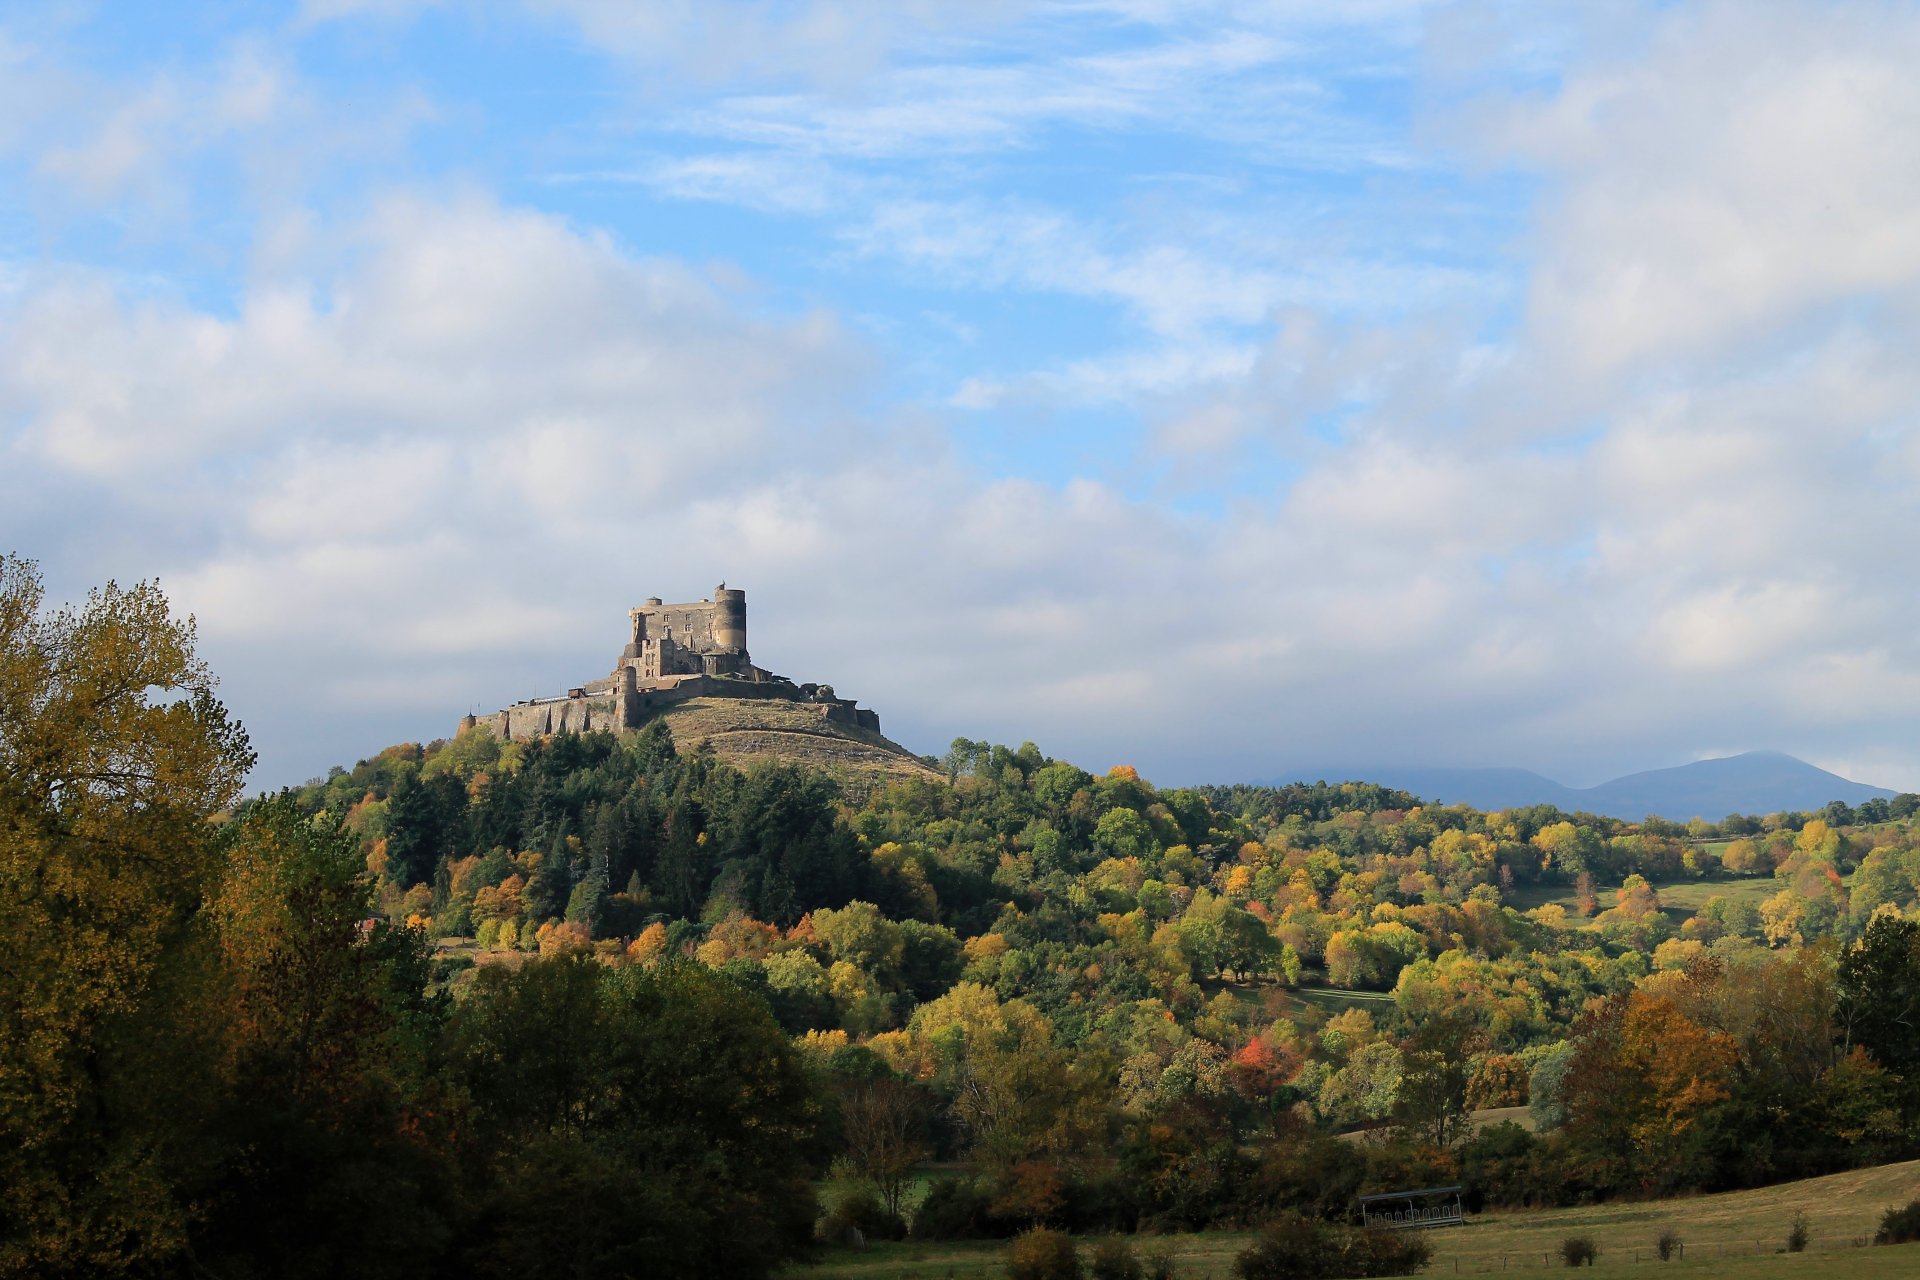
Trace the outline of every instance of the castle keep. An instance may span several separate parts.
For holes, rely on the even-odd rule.
[[[481,725],[505,740],[522,741],[558,732],[624,731],[636,728],[662,707],[693,698],[776,699],[816,708],[822,719],[879,732],[878,715],[834,694],[830,687],[795,682],[754,665],[748,653],[745,592],[721,584],[710,599],[684,604],[665,604],[656,596],[629,611],[629,636],[609,676],[569,689],[565,696],[527,700],[485,716],[468,715],[459,722],[461,732]]]
[[[615,670],[633,666],[638,681],[655,680],[682,675],[727,675],[766,679],[768,674],[752,666],[746,647],[746,608],[744,591],[727,589],[723,582],[711,599],[695,604],[664,605],[657,596],[629,611],[631,637]]]

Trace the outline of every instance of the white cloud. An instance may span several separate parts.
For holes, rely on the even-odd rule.
[[[1145,102],[1167,100],[1182,137],[1233,137],[1192,123],[1206,75],[1273,65],[1319,30],[1298,6],[1209,8],[1245,29],[1231,41],[1165,40],[1135,60],[1051,54],[1006,77],[959,65],[972,28],[922,35],[886,18],[848,55],[832,25],[870,12],[842,3],[789,19],[770,7],[700,74],[778,88],[675,117],[750,146],[636,170],[679,194],[841,219],[848,266],[888,262],[959,291],[1044,293],[1109,306],[1134,328],[1109,351],[972,374],[959,403],[1141,404],[1160,433],[1144,464],[1050,484],[985,475],[948,447],[940,424],[885,405],[891,370],[829,311],[766,311],[755,281],[641,253],[607,233],[480,195],[391,195],[349,226],[312,211],[261,230],[252,280],[230,308],[73,269],[28,271],[0,303],[0,501],[10,540],[68,564],[164,567],[283,781],[404,736],[442,733],[465,707],[550,691],[605,669],[634,596],[700,593],[721,576],[751,592],[757,657],[880,706],[895,734],[930,750],[955,733],[1038,741],[1093,766],[1124,757],[1176,779],[1246,777],[1319,761],[1527,762],[1570,774],[1687,758],[1697,745],[1775,747],[1872,768],[1871,781],[1920,785],[1909,729],[1920,706],[1920,534],[1911,514],[1920,471],[1920,293],[1909,235],[1920,194],[1897,163],[1912,116],[1912,24],[1885,9],[1677,7],[1637,60],[1575,65],[1545,97],[1497,120],[1485,148],[1550,180],[1530,237],[1525,319],[1489,334],[1501,266],[1376,251],[1377,240],[1258,226],[1274,206],[1231,190],[1172,219],[928,190],[859,166],[924,145],[1017,147],[1048,126],[1134,128]],[[172,180],[185,108],[129,93],[64,142],[62,181],[108,193]],[[579,8],[581,28],[656,66],[700,32],[692,7]],[[238,71],[177,101],[221,101],[235,131],[284,116],[299,86]],[[1401,158],[1355,130],[1301,150],[1391,173]],[[1175,7],[1100,6],[1103,23],[1180,23]],[[1414,38],[1419,5],[1371,7],[1392,41]],[[1318,111],[1311,93],[1277,73],[1274,97]],[[1093,12],[1051,5],[1034,22]]]
[[[230,320],[159,299],[127,305],[101,281],[59,278],[32,296],[10,326],[0,365],[15,396],[31,406],[22,438],[46,458],[68,469],[100,475],[150,474],[229,453],[251,454],[279,442],[261,433],[365,439],[416,432],[474,450],[497,448],[527,489],[560,479],[544,471],[547,457],[583,457],[646,488],[793,457],[801,444],[773,430],[775,401],[785,421],[815,422],[854,360],[830,319],[816,314],[765,326],[741,321],[721,288],[678,264],[630,258],[603,236],[577,234],[553,218],[501,209],[476,196],[450,203],[388,200],[354,237],[361,260],[323,288],[276,281],[255,288]]]
[[[17,407],[9,449],[40,475],[114,508],[126,538],[197,519],[192,536],[160,535],[168,588],[190,609],[281,779],[372,749],[368,734],[433,735],[470,703],[507,701],[596,674],[606,663],[632,596],[697,592],[722,576],[752,592],[756,654],[771,665],[873,702],[914,745],[933,749],[954,732],[1026,737],[1097,764],[1122,755],[1181,776],[1248,776],[1293,763],[1358,759],[1561,759],[1711,732],[1714,741],[1818,747],[1840,707],[1857,744],[1872,751],[1920,708],[1920,658],[1910,582],[1863,573],[1849,558],[1872,544],[1915,551],[1903,501],[1839,509],[1854,448],[1904,459],[1913,389],[1873,344],[1835,339],[1785,387],[1737,380],[1650,402],[1580,450],[1541,452],[1468,435],[1414,438],[1389,415],[1308,452],[1289,492],[1215,516],[1189,516],[1087,479],[1060,486],[990,478],[867,413],[869,356],[827,316],[755,314],[751,294],[543,216],[474,198],[393,198],[347,239],[354,251],[310,285],[263,281],[231,319],[58,279],[32,287],[0,360],[0,398]],[[1296,378],[1341,342],[1291,345]],[[1857,401],[1833,402],[1834,382],[1873,368]]]
[[[652,78],[627,127],[694,138],[706,151],[556,175],[565,183],[638,183],[667,198],[721,201],[768,213],[819,218],[874,269],[901,271],[907,283],[982,291],[1022,290],[1121,304],[1149,341],[1057,365],[975,372],[949,393],[948,404],[981,408],[1020,401],[1107,408],[1132,396],[1180,394],[1247,365],[1253,341],[1244,331],[1279,309],[1322,306],[1345,312],[1424,307],[1490,291],[1479,271],[1385,252],[1337,200],[1247,189],[1251,172],[1410,175],[1425,166],[1395,126],[1347,102],[1343,77],[1364,85],[1382,77],[1382,51],[1400,57],[1417,36],[1422,3],[1385,3],[1331,8],[1288,4],[1160,5],[1056,3],[967,11],[979,38],[959,39],[944,20],[894,44],[885,19],[873,28],[879,52],[853,77],[827,86],[803,71],[804,48],[759,66],[728,52],[722,91],[682,91],[689,104],[661,109]],[[1023,152],[1065,161],[1131,132],[1240,151],[1250,167],[1197,157],[1199,171],[1129,174],[1116,196],[981,197]],[[638,5],[595,38],[600,46],[631,57],[717,43],[712,31],[682,6]],[[744,29],[725,44],[756,49],[769,30],[767,12],[754,5],[732,13]],[[1415,222],[1426,243],[1446,237],[1415,199],[1388,219]],[[797,28],[850,10],[833,2],[782,10]],[[566,6],[592,12],[589,35],[609,19],[605,5]]]
[[[1125,223],[1112,225],[1060,209],[1017,202],[896,200],[881,200],[867,219],[842,233],[858,253],[902,262],[915,276],[970,290],[1001,291],[1011,289],[1116,302],[1150,335],[1172,340],[1160,359],[1189,363],[1203,377],[1219,366],[1217,353],[1197,360],[1179,349],[1212,329],[1246,329],[1291,312],[1322,311],[1338,315],[1390,305],[1397,310],[1419,309],[1479,292],[1474,273],[1363,256],[1304,250],[1290,261],[1283,245],[1271,244],[1252,254],[1214,239]],[[1138,354],[1125,359],[1138,368]],[[1229,357],[1244,364],[1243,352]]]
[[[1650,47],[1627,63],[1579,70],[1547,100],[1519,104],[1493,129],[1493,145],[1552,176],[1558,185],[1542,225],[1542,260],[1533,282],[1530,323],[1544,351],[1570,370],[1600,374],[1637,362],[1713,358],[1830,306],[1920,281],[1920,241],[1911,223],[1920,198],[1920,171],[1899,161],[1920,125],[1920,25],[1910,11],[1877,3],[1755,6],[1716,1],[1681,7],[1661,18]]]
[[[691,0],[528,0],[528,8],[571,22],[586,40],[637,67],[666,69],[672,75],[713,82],[741,79],[800,79],[831,87],[845,86],[874,71],[899,52],[935,46],[1017,17],[1028,7],[1024,0],[809,0],[798,5],[777,0],[739,0],[722,6]]]
[[[217,64],[196,74],[156,73],[143,84],[95,85],[84,101],[71,101],[72,114],[57,121],[42,117],[53,139],[36,157],[36,173],[84,202],[103,203],[130,196],[176,214],[188,192],[180,166],[186,158],[209,147],[270,128],[308,107],[290,71],[259,43],[245,40],[234,43]]]
[[[404,20],[416,16],[420,11],[438,6],[442,0],[301,0],[298,22],[304,26],[367,17],[388,21]]]
[[[674,117],[673,125],[687,133],[818,157],[924,159],[931,155],[994,152],[1027,144],[1044,128],[1108,129],[1147,125],[1250,134],[1254,118],[1290,117],[1298,143],[1324,162],[1346,164],[1362,154],[1378,154],[1383,145],[1337,125],[1311,131],[1297,126],[1326,118],[1321,90],[1312,81],[1279,73],[1288,47],[1269,37],[1231,30],[1201,39],[1174,38],[1142,48],[1109,53],[1073,53],[993,65],[947,62],[891,68],[854,94],[799,93],[730,95]]]
[[[435,117],[435,107],[409,83],[344,87],[312,80],[302,71],[295,43],[284,34],[236,33],[202,50],[187,44],[176,55],[109,70],[70,24],[52,20],[31,44],[0,30],[0,164],[13,183],[0,214],[35,225],[42,255],[63,253],[71,241],[86,245],[89,260],[104,250],[98,232],[155,255],[165,273],[196,279],[210,267],[235,267],[234,255],[245,241],[261,251],[257,220],[284,229],[360,180],[403,157],[418,128]]]
[[[1197,341],[1119,352],[1070,362],[1058,370],[1047,370],[1002,380],[977,376],[966,379],[950,398],[952,407],[984,411],[1023,404],[1065,404],[1075,406],[1127,406],[1146,398],[1193,390],[1244,376],[1256,361],[1256,351],[1238,343]],[[1169,431],[1167,440],[1189,443],[1180,431]]]
[[[566,184],[641,184],[675,199],[717,201],[771,213],[824,214],[834,207],[836,194],[853,183],[815,163],[774,154],[739,153],[663,158],[630,170],[555,174],[551,181]]]
[[[684,525],[701,505],[857,447],[863,424],[840,418],[866,358],[821,314],[756,318],[724,287],[673,263],[643,259],[552,219],[473,198],[390,200],[349,238],[343,265],[321,286],[263,281],[231,319],[206,314],[177,301],[124,299],[99,280],[54,277],[29,290],[0,341],[0,404],[12,406],[0,444],[27,473],[81,487],[88,509],[112,508],[118,537],[148,546],[139,571],[170,564],[165,578],[252,695],[288,662],[301,669],[306,714],[325,714],[334,678],[364,687],[373,667],[436,673],[444,655],[515,647],[622,598],[651,565],[683,562]],[[80,538],[78,510],[59,537]],[[755,508],[737,509],[743,531]]]

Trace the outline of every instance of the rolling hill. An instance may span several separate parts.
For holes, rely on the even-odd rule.
[[[1698,761],[1683,766],[1632,773],[1588,788],[1574,788],[1525,769],[1382,768],[1358,772],[1322,772],[1318,777],[1355,777],[1412,792],[1428,800],[1492,810],[1548,803],[1570,812],[1583,811],[1634,821],[1652,814],[1681,823],[1696,816],[1715,821],[1731,813],[1763,814],[1787,810],[1815,810],[1836,799],[1854,806],[1873,797],[1892,798],[1893,791],[1853,781],[1780,752],[1759,751]],[[1310,780],[1303,774],[1294,774],[1281,781]]]

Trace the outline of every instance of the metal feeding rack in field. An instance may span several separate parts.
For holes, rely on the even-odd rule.
[[[1461,1199],[1462,1186],[1445,1187],[1383,1193],[1360,1197],[1358,1203],[1364,1225],[1396,1229],[1416,1229],[1464,1224],[1464,1211]]]

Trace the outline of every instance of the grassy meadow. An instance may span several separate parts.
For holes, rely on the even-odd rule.
[[[1645,1276],[1647,1267],[1663,1268],[1678,1280],[1713,1280],[1752,1276],[1788,1280],[1882,1280],[1920,1276],[1920,1245],[1866,1248],[1884,1210],[1920,1197],[1920,1160],[1759,1189],[1663,1201],[1625,1202],[1569,1209],[1491,1213],[1473,1217],[1466,1226],[1431,1232],[1435,1255],[1424,1276],[1504,1274],[1545,1276],[1566,1271],[1557,1251],[1570,1235],[1589,1235],[1599,1248],[1598,1262],[1584,1277]],[[1004,1242],[909,1242],[877,1244],[863,1251],[830,1248],[815,1264],[788,1271],[787,1280],[979,1280],[1004,1275]],[[1163,1243],[1174,1251],[1182,1280],[1229,1280],[1235,1255],[1256,1237],[1253,1233],[1211,1233],[1134,1240],[1139,1250]],[[1811,1235],[1807,1253],[1779,1254],[1797,1212],[1806,1214]],[[1679,1233],[1684,1255],[1660,1264],[1654,1250],[1655,1240],[1667,1228]]]
[[[1712,896],[1720,896],[1732,901],[1746,901],[1755,907],[1784,888],[1783,882],[1769,874],[1708,879],[1652,882],[1663,909],[1677,926],[1698,912]],[[1503,903],[1523,912],[1551,903],[1561,905],[1573,916],[1578,912],[1578,895],[1572,888],[1562,885],[1530,885],[1518,887],[1503,896]],[[1602,910],[1612,907],[1619,884],[1595,886],[1594,892]],[[1842,878],[1850,884],[1851,874]]]

